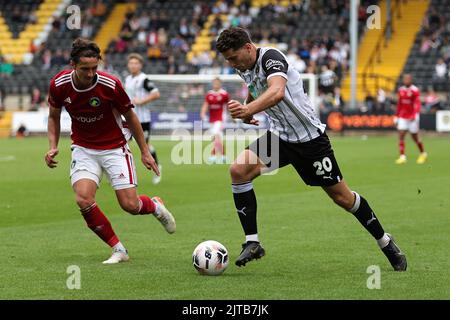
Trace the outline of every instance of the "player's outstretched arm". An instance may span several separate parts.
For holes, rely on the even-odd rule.
[[[129,109],[125,114],[123,114],[130,129],[138,145],[141,152],[141,159],[144,165],[147,169],[152,170],[159,176],[160,174],[159,169],[157,165],[148,148],[140,122],[133,110]]]
[[[160,98],[160,94],[159,90],[153,90],[151,93],[140,99],[133,99],[133,103],[136,105],[144,105],[152,101],[156,100]]]
[[[58,150],[58,146],[60,134],[60,123],[61,109],[50,106],[49,108],[48,129],[49,150],[45,156],[45,161],[48,167],[55,168],[58,162],[54,160],[59,151]]]

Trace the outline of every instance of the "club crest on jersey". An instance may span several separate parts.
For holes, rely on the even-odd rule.
[[[89,102],[89,103],[92,107],[96,107],[100,106],[101,103],[99,98],[97,97],[92,97]]]

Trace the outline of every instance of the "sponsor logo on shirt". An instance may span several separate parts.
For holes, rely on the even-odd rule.
[[[99,114],[101,115],[89,117],[79,116],[73,116],[72,118],[80,122],[85,123],[90,123],[98,121],[103,119],[104,115],[103,114]]]

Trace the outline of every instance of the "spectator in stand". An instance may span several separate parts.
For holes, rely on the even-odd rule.
[[[29,135],[29,132],[25,125],[22,122],[16,132],[16,138],[18,139],[22,139]]]
[[[430,12],[427,17],[425,26],[425,30],[431,34],[436,32],[437,31],[441,31],[441,29],[443,25],[444,19],[436,10],[432,5],[430,8]]]
[[[444,60],[445,59],[439,58],[435,66],[435,72],[433,76],[433,79],[437,81],[444,80],[447,76],[447,65]]]
[[[106,13],[106,6],[103,2],[102,0],[94,0],[94,4],[91,6],[90,11],[93,16],[101,17],[102,16]]]
[[[167,68],[167,74],[175,74],[179,73],[179,68],[174,56],[175,55],[169,55],[168,59]]]
[[[195,56],[193,58],[191,62],[192,64],[201,68],[202,67],[208,67],[212,65],[213,61],[209,51],[203,51],[201,52]]]
[[[171,39],[170,42],[170,46],[177,51],[187,52],[189,49],[189,47],[185,40],[184,40],[180,34],[177,34],[176,37]]]
[[[167,46],[168,38],[167,34],[165,29],[161,27],[162,28],[159,28],[157,32],[158,44],[161,46],[165,47]]]
[[[377,100],[375,114],[384,114],[386,111],[386,104],[387,100],[386,93],[382,88],[379,88],[377,92]]]
[[[147,12],[142,12],[139,17],[139,24],[140,28],[144,29],[144,30],[148,29],[150,21],[150,18]]]
[[[431,47],[431,41],[429,37],[427,36],[423,36],[420,48],[420,53],[425,54],[428,52]]]
[[[319,91],[323,94],[328,94],[333,93],[337,78],[335,73],[331,70],[329,69],[327,65],[322,65],[321,70],[321,72],[319,76]]]
[[[63,50],[58,48],[53,56],[52,55],[51,62],[51,67],[57,66],[58,67],[68,65],[69,61],[66,60],[63,54]]]
[[[440,53],[441,53],[444,60],[445,61],[448,63],[450,63],[450,39],[448,35],[444,40],[444,42],[442,48],[440,49]],[[449,34],[450,32],[450,21],[449,23]]]
[[[184,39],[188,38],[190,34],[189,29],[187,22],[187,20],[184,16],[180,21],[179,28],[179,33]]]
[[[119,37],[114,40],[115,41],[114,46],[114,52],[119,53],[125,53],[127,49],[127,43],[123,38]]]
[[[342,112],[345,108],[345,102],[341,94],[341,88],[339,87],[335,87],[334,91],[333,104],[334,109]]]
[[[146,30],[142,27],[141,26],[137,33],[137,37],[136,35],[137,41],[141,44],[146,44],[147,34]]]
[[[44,97],[41,92],[37,87],[34,87],[32,91],[31,96],[30,102],[31,106],[30,110],[33,111],[37,111],[41,108],[44,103],[45,105],[45,101]]]
[[[4,101],[5,93],[4,95],[4,90],[0,85],[0,111],[5,111]],[[0,113],[0,117],[1,119],[1,115]],[[1,55],[0,57],[1,59]]]
[[[4,60],[4,59],[0,54],[0,78],[5,77],[9,77],[13,74],[14,70],[14,65]]]
[[[331,59],[329,62],[329,69],[335,73],[336,77],[336,82],[340,82],[343,77],[343,68],[342,64],[340,64],[335,60]]]
[[[289,65],[292,65],[294,69],[296,69],[298,72],[303,73],[306,71],[307,66],[304,60],[301,59],[297,54],[293,53],[292,53],[290,57],[288,55],[288,61]]]
[[[363,106],[361,106],[360,111],[364,113],[366,113],[373,114],[376,109],[376,100],[375,98],[370,91],[366,91],[365,98],[365,102]]]
[[[439,97],[432,86],[430,86],[424,99],[425,107],[425,111],[428,113],[434,113],[438,110],[441,110],[441,101]]]
[[[52,54],[50,50],[49,49],[45,49],[41,58],[42,60],[41,66],[42,70],[49,70],[51,67]]]
[[[121,31],[119,35],[119,37],[125,41],[129,41],[132,40],[133,36],[133,32],[132,32],[130,27],[127,24]]]

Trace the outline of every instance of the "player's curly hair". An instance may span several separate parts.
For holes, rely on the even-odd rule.
[[[249,33],[245,29],[238,27],[230,27],[230,28],[223,30],[220,34],[217,40],[216,45],[217,50],[222,53],[230,49],[237,50],[243,47],[247,43],[252,43]]]
[[[90,40],[82,38],[78,38],[73,41],[70,55],[71,59],[74,63],[78,63],[79,62],[81,57],[92,57],[97,58],[101,60],[102,58],[101,59],[100,49],[96,43]]]

